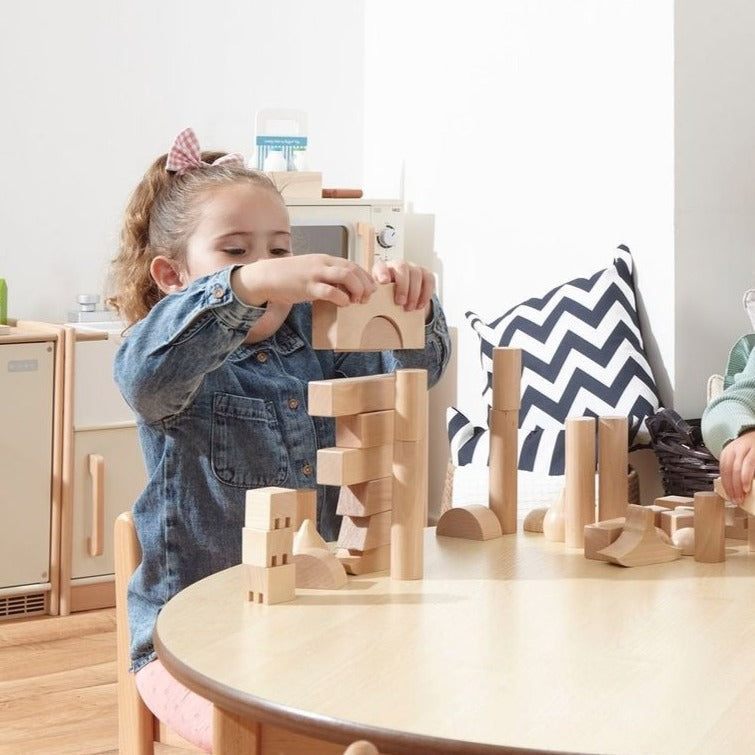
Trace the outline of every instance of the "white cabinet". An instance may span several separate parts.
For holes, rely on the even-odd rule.
[[[65,389],[63,447],[63,504],[60,606],[62,613],[114,605],[114,582],[113,525],[118,513],[130,509],[147,482],[133,414],[122,398],[112,377],[113,359],[121,339],[118,330],[97,330],[89,326],[65,327]]]
[[[60,428],[57,414],[60,410],[59,370],[56,359],[61,344],[60,329],[33,324],[19,325],[7,329],[0,341],[0,619],[57,612],[57,543],[60,488],[56,466],[59,456],[56,435]]]

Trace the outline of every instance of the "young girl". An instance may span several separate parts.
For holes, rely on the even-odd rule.
[[[326,540],[337,540],[340,519],[335,515],[338,488],[316,485],[316,449],[335,445],[333,421],[307,415],[308,381],[390,372],[403,367],[427,368],[430,386],[438,380],[450,356],[450,341],[430,271],[404,261],[378,262],[370,274],[352,262],[328,255],[292,255],[289,217],[281,196],[266,176],[246,169],[241,156],[200,152],[192,130],[180,133],[169,153],[157,158],[135,190],[126,211],[120,251],[114,262],[115,304],[130,327],[115,360],[115,379],[135,414],[148,477],[147,486],[132,508],[142,551],[142,562],[131,579],[128,595],[132,666],[142,698],[155,715],[188,739],[209,750],[211,707],[171,678],[156,659],[151,637],[159,610],[174,594],[197,580],[240,562],[245,491],[257,487],[317,488],[317,528]],[[426,310],[425,349],[375,353],[338,353],[312,350],[310,301],[321,298],[340,306],[368,300],[377,283],[396,281],[396,303],[408,310]]]

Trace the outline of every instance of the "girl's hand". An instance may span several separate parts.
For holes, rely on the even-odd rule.
[[[374,279],[381,284],[388,283],[392,281],[396,282],[395,295],[395,303],[406,311],[425,309],[426,318],[429,314],[430,302],[435,289],[435,280],[433,275],[428,269],[403,260],[390,260],[386,262],[379,260],[374,263],[372,272]]]
[[[755,431],[749,431],[727,444],[720,455],[719,463],[721,480],[724,488],[729,498],[733,503],[741,504],[746,494],[750,492],[755,474]]]

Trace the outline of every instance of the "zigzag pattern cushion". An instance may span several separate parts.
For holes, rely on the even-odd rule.
[[[473,312],[466,312],[467,319],[480,338],[481,361],[486,378],[483,394],[489,404],[492,397],[492,349],[498,345],[522,348],[522,372],[520,416],[519,469],[557,476],[564,473],[564,421],[571,416],[625,415],[629,418],[631,443],[644,424],[644,419],[659,409],[659,400],[654,378],[646,356],[637,312],[630,250],[625,246],[619,246],[612,265],[588,278],[578,278],[556,287],[540,298],[532,298],[515,306],[488,324]],[[449,415],[449,437],[455,436],[464,421]],[[473,456],[456,441],[458,462]],[[481,433],[467,430],[468,437],[479,446]]]

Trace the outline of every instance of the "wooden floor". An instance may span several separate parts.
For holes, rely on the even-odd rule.
[[[0,622],[0,755],[118,755],[115,609],[103,609],[61,617],[42,617]],[[155,753],[176,753],[185,751],[157,745]]]

